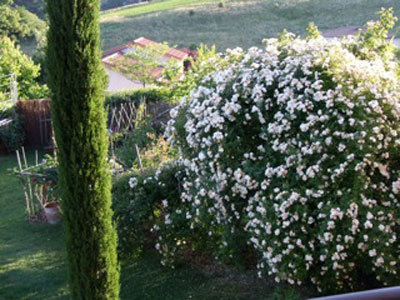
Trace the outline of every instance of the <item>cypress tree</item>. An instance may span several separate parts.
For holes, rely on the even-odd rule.
[[[48,36],[48,47],[47,52],[49,71],[49,84],[52,91],[52,107],[55,136],[58,148],[60,182],[64,220],[66,232],[70,287],[73,299],[119,299],[119,267],[116,250],[117,238],[112,218],[111,201],[111,175],[107,161],[108,142],[106,131],[106,118],[104,108],[105,72],[100,61],[99,38],[99,22],[100,0],[47,0],[47,7],[50,25]]]

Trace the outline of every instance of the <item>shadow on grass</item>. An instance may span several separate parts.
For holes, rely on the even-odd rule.
[[[25,219],[25,202],[22,187],[12,170],[17,164],[14,155],[0,158],[0,299],[65,299],[68,294],[66,281],[67,277],[66,272],[63,230],[61,225],[53,226],[46,224],[35,224],[27,223]],[[28,153],[28,159],[31,163],[34,158],[33,153]]]
[[[16,177],[10,174],[9,169],[15,167],[16,163],[14,156],[0,157],[0,299],[10,300],[17,299],[68,299],[70,295],[67,283],[66,255],[63,230],[62,225],[53,226],[46,224],[32,224],[26,222],[24,213],[25,205],[22,189]],[[282,288],[256,278],[239,270],[229,269],[223,272],[207,272],[186,266],[175,269],[170,269],[162,267],[154,251],[149,251],[139,258],[122,261],[121,288],[121,299],[133,300],[152,299],[156,300],[205,299],[225,300],[246,299],[291,300],[300,299],[297,293],[289,294]],[[28,157],[32,160],[33,156],[31,152]]]

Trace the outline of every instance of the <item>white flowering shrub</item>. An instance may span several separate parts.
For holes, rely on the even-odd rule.
[[[366,52],[374,49],[360,49],[364,36],[328,41],[320,37],[306,40],[286,35],[279,40],[274,39],[266,40],[264,50],[253,48],[238,55],[239,49],[234,55],[242,58],[222,70],[204,77],[199,87],[193,90],[172,113],[167,132],[170,141],[180,148],[186,173],[181,194],[182,208],[179,212],[188,222],[191,229],[206,233],[213,242],[216,255],[222,254],[236,258],[245,243],[252,245],[257,253],[259,274],[273,275],[276,280],[302,285],[311,282],[321,290],[340,290],[356,288],[371,278],[382,285],[398,283],[400,278],[400,242],[400,129],[399,80],[396,74],[396,64],[386,55],[365,56]],[[177,247],[176,240],[165,238],[161,233],[157,248],[161,251]],[[165,221],[166,227],[175,225],[175,216],[169,215]]]
[[[164,231],[165,224],[164,220],[168,220],[170,211],[176,212],[181,206],[180,199],[180,189],[183,175],[182,168],[179,161],[164,163],[158,170],[146,169],[144,173],[137,171],[126,174],[116,179],[113,185],[113,208],[117,225],[119,240],[119,246],[120,254],[125,256],[127,255],[138,254],[148,247],[154,248],[156,237],[153,229],[157,229],[157,233],[167,237],[171,234],[172,227],[168,227],[168,232]],[[174,237],[180,235],[184,236],[188,230],[188,224],[181,224],[182,234],[178,230],[174,231]]]

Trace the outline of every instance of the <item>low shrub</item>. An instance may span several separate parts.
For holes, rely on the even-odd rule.
[[[368,24],[368,31],[358,36],[329,41],[317,36],[303,40],[286,33],[279,39],[265,40],[266,50],[253,48],[226,54],[230,64],[219,71],[195,79],[200,82],[171,114],[174,119],[170,121],[167,133],[170,141],[181,150],[185,170],[182,184],[181,203],[170,205],[179,207],[179,213],[170,213],[164,220],[164,229],[160,231],[157,248],[164,254],[164,263],[170,259],[182,243],[178,243],[182,237],[174,234],[176,228],[181,228],[183,218],[192,232],[200,232],[200,236],[208,235],[216,256],[236,259],[246,244],[251,244],[258,255],[259,274],[274,275],[275,280],[300,285],[313,283],[320,291],[356,289],[372,283],[379,285],[397,284],[400,279],[399,203],[400,185],[400,86],[397,74],[398,66],[394,60],[391,43],[385,40],[392,16],[390,11],[382,11],[382,21]],[[165,207],[170,207],[168,198]]]
[[[113,207],[117,224],[119,239],[119,247],[122,255],[129,255],[133,253],[141,252],[145,246],[155,247],[156,239],[152,228],[160,229],[164,227],[163,222],[164,218],[168,218],[168,210],[178,209],[180,205],[180,195],[182,179],[183,175],[180,164],[176,162],[172,162],[164,165],[159,170],[151,169],[147,169],[143,174],[138,171],[123,175],[115,180],[113,187]],[[187,226],[182,226],[183,230]]]
[[[115,151],[117,158],[123,163],[125,167],[130,168],[137,164],[137,155],[135,146],[137,146],[139,150],[144,150],[150,147],[154,141],[155,129],[151,125],[150,118],[136,123],[134,130],[124,134],[121,138],[115,140],[114,143],[119,144]]]
[[[18,114],[14,113],[8,113],[12,119],[11,123],[5,126],[0,127],[0,140],[6,148],[9,153],[11,153],[18,149],[23,145],[25,137],[25,133],[22,119]]]
[[[168,90],[161,88],[142,88],[136,90],[130,91],[110,93],[106,94],[106,100],[105,102],[106,106],[110,106],[133,102],[139,105],[144,98],[147,103],[169,102],[169,94]]]

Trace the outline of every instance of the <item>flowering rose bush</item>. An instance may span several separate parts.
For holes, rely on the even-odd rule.
[[[386,51],[383,56],[372,47],[360,48],[368,35],[328,41],[320,37],[303,40],[286,33],[280,40],[265,40],[266,50],[252,48],[245,52],[238,50],[226,54],[241,58],[220,71],[205,76],[198,87],[191,92],[172,113],[167,132],[170,141],[180,148],[185,172],[179,213],[164,215],[164,226],[176,226],[175,217],[185,218],[191,229],[206,233],[214,243],[216,254],[236,257],[245,243],[252,245],[257,253],[259,274],[273,275],[277,281],[286,281],[292,284],[314,283],[320,290],[339,290],[356,288],[368,278],[385,285],[399,282],[400,229],[400,129],[399,80],[396,74],[397,65]],[[160,235],[157,248],[168,257],[179,246],[175,239]],[[368,24],[373,30],[376,24]]]
[[[158,170],[147,169],[143,174],[138,171],[124,175],[116,179],[113,188],[113,208],[118,225],[119,245],[119,249],[122,254],[129,254],[141,252],[145,246],[156,246],[156,237],[154,230],[159,234],[175,239],[179,236],[187,236],[189,231],[186,223],[173,230],[165,221],[169,219],[170,210],[176,213],[181,205],[180,200],[180,192],[183,175],[182,165],[177,161],[163,164]],[[164,230],[168,225],[168,232]],[[182,229],[182,233],[178,232]]]

